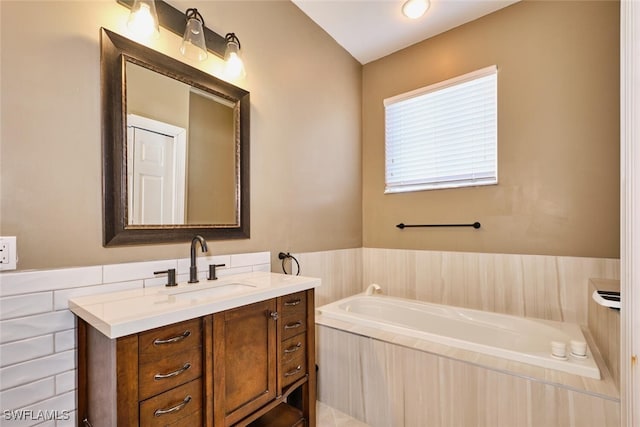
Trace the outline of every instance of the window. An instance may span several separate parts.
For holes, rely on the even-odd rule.
[[[433,189],[497,184],[497,66],[491,66],[477,71],[384,100],[385,112],[385,144],[386,166],[385,193],[406,192]]]

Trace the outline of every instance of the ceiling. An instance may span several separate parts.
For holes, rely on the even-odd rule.
[[[405,0],[292,0],[297,6],[332,37],[356,59],[363,65],[426,39],[515,3],[520,0],[431,0],[431,6],[425,15],[415,20],[407,19],[401,12],[401,7]]]

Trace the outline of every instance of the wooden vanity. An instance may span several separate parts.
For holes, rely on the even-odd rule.
[[[80,426],[206,426],[210,427],[245,426],[315,426],[316,382],[315,370],[314,289],[310,288],[255,302],[115,338],[111,338],[78,316],[78,418]]]

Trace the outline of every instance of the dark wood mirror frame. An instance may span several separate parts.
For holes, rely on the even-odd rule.
[[[102,28],[101,33],[101,83],[103,182],[103,243],[104,247],[190,241],[196,233],[208,239],[216,240],[250,238],[249,191],[250,107],[249,92],[112,32]],[[203,90],[237,103],[239,107],[239,150],[236,155],[239,163],[238,184],[238,223],[232,226],[207,224],[189,225],[128,225],[127,144],[125,59]]]

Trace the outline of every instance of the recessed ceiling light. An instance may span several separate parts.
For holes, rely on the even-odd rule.
[[[411,19],[417,19],[424,15],[429,8],[430,4],[430,0],[407,0],[402,7],[402,13],[407,17]]]

